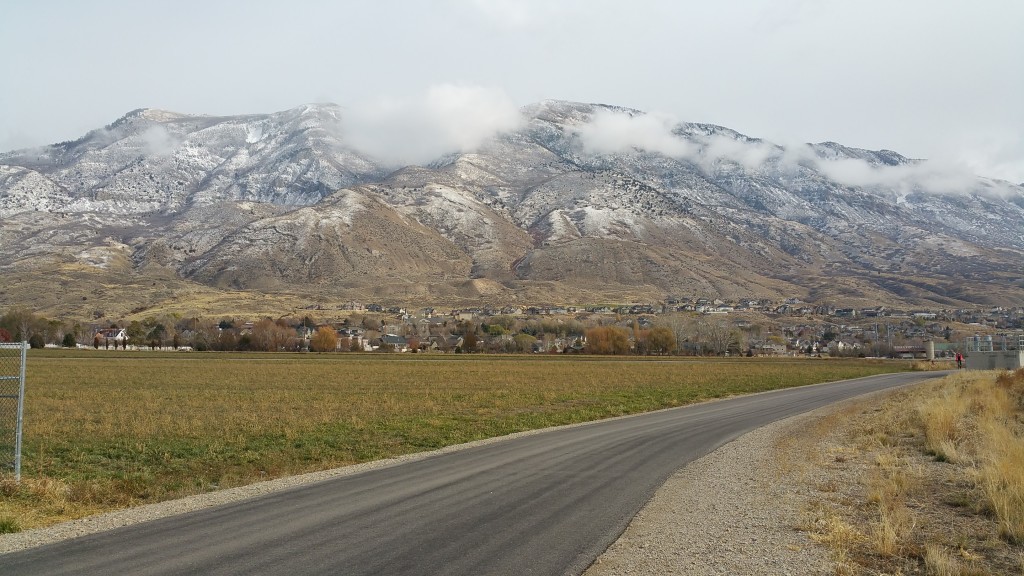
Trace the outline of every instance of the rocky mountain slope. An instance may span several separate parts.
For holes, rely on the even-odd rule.
[[[110,309],[145,308],[162,300],[236,291],[289,294],[317,300],[376,299],[407,303],[508,302],[598,302],[699,296],[803,299],[838,304],[905,304],[950,307],[978,304],[1024,305],[1024,187],[953,171],[891,152],[853,149],[834,143],[783,147],[716,126],[676,122],[628,109],[548,100],[523,109],[520,128],[495,135],[476,149],[450,153],[424,166],[391,167],[353,148],[345,139],[345,113],[335,105],[309,105],[276,114],[229,117],[190,116],[155,110],[138,110],[75,141],[0,154],[0,305],[22,304],[69,313],[92,309],[101,293]]]

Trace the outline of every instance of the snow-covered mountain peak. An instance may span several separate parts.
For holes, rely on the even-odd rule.
[[[166,110],[146,108],[138,111],[138,118],[154,122],[167,122],[189,117],[187,116],[189,115]]]
[[[74,141],[0,155],[0,267],[25,253],[54,254],[73,260],[106,246],[99,240],[113,236],[135,250],[134,262],[161,262],[188,279],[237,287],[290,286],[294,277],[339,287],[390,282],[402,286],[484,277],[515,290],[531,285],[579,288],[689,293],[717,286],[720,294],[807,295],[850,285],[849,292],[956,302],[967,300],[964,286],[998,285],[1009,301],[1024,301],[1019,271],[1024,257],[1024,187],[979,178],[886,150],[870,151],[830,142],[783,147],[730,129],[614,106],[548,100],[521,108],[526,122],[418,165],[387,168],[355,149],[345,135],[346,110],[334,104],[308,104],[272,114],[203,116],[140,108]]]

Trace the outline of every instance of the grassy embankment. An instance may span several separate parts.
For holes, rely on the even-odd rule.
[[[1024,369],[1013,372],[959,372],[943,380],[900,392],[880,404],[861,404],[839,415],[844,431],[819,446],[818,461],[829,477],[814,487],[820,497],[812,506],[806,527],[814,538],[831,546],[837,561],[836,574],[924,573],[945,576],[1024,573]],[[823,430],[836,429],[838,422],[828,418],[820,424]]]
[[[907,364],[848,360],[647,360],[602,358],[375,355],[169,354],[99,351],[29,354],[22,484],[5,481],[0,487],[0,532],[30,528],[113,509],[250,483],[255,481],[382,458],[526,430],[671,407],[707,399],[907,369]]]

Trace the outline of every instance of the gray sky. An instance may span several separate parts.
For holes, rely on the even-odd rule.
[[[1,0],[0,19],[0,151],[70,139],[111,122],[131,109],[146,107],[200,114],[233,114],[282,111],[308,102],[334,101],[357,114],[401,112],[398,117],[413,122],[418,112],[445,109],[439,118],[459,119],[460,102],[491,105],[522,105],[548,98],[620,105],[658,113],[679,120],[714,123],[779,143],[834,141],[861,148],[895,150],[905,155],[955,164],[988,176],[1024,183],[1024,3],[1019,0],[917,0],[551,1],[531,0],[341,1],[271,0],[145,2],[121,0]]]

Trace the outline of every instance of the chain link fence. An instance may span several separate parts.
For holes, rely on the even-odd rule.
[[[16,481],[20,481],[22,428],[22,422],[25,386],[25,363],[28,345],[25,341],[21,343],[0,343],[0,474],[13,473]]]

